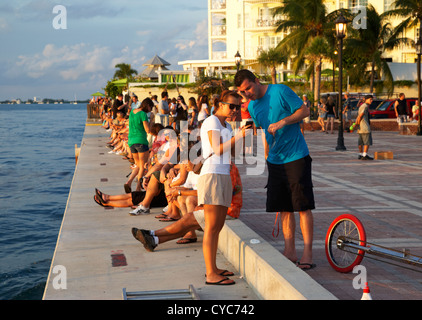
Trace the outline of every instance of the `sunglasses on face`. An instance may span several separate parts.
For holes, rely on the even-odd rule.
[[[236,110],[240,110],[241,106],[239,105],[229,103],[225,102],[220,102],[227,105],[229,105],[229,107],[231,110],[236,109]]]

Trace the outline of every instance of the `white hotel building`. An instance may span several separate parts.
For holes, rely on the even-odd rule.
[[[273,9],[281,5],[279,1],[259,0],[208,0],[208,41],[209,45],[208,59],[182,61],[178,63],[186,71],[190,71],[195,75],[200,69],[209,74],[224,72],[234,73],[235,55],[238,51],[242,59],[242,66],[258,73],[268,73],[257,61],[260,50],[266,50],[277,45],[286,34],[275,33],[275,23],[277,19],[273,17]],[[325,0],[329,13],[339,8],[351,8],[359,6],[366,6],[371,3],[379,14],[389,9],[393,0]],[[384,57],[394,64],[410,63],[414,66],[416,56],[414,47],[403,47],[397,50],[384,53]],[[280,80],[286,77],[282,76],[291,72],[290,63],[286,66],[280,66],[277,71]],[[416,41],[419,30],[415,28],[406,32],[406,36]]]

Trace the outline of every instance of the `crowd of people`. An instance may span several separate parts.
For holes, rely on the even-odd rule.
[[[127,207],[132,209],[128,214],[135,216],[149,214],[151,208],[163,208],[162,212],[154,217],[162,221],[171,223],[158,230],[133,227],[132,232],[135,239],[141,242],[146,250],[153,251],[159,244],[178,238],[177,244],[187,244],[196,242],[198,229],[203,232],[203,250],[206,269],[206,284],[229,285],[236,283],[228,277],[235,273],[217,267],[216,256],[218,237],[226,219],[239,217],[242,204],[242,184],[238,170],[232,159],[238,141],[244,138],[246,130],[252,126],[243,126],[234,132],[229,122],[236,120],[241,111],[242,97],[234,91],[227,90],[213,97],[211,106],[207,96],[189,97],[187,105],[183,95],[171,100],[165,90],[162,94],[160,102],[153,96],[139,101],[137,96],[133,95],[129,98],[119,95],[114,102],[104,99],[98,102],[101,106],[102,127],[109,133],[110,139],[107,144],[110,154],[118,154],[130,162],[131,171],[123,185],[125,193],[112,195],[95,188],[94,201],[99,205],[105,207]],[[244,116],[250,119],[250,115],[243,111]],[[136,179],[136,187],[132,189],[132,184]]]
[[[146,250],[153,251],[159,244],[179,238],[178,244],[196,243],[198,229],[203,231],[203,252],[206,271],[206,284],[219,285],[231,285],[236,283],[228,277],[235,275],[232,271],[222,269],[217,266],[216,259],[218,237],[227,217],[238,218],[242,204],[242,185],[237,168],[231,160],[241,140],[249,129],[263,128],[263,140],[268,173],[266,212],[276,212],[281,221],[285,247],[283,254],[305,272],[316,267],[312,261],[313,219],[312,211],[315,207],[314,200],[311,169],[312,160],[302,132],[302,122],[310,122],[310,104],[305,96],[301,100],[289,87],[282,85],[262,85],[250,70],[239,70],[235,77],[236,91],[227,90],[216,96],[190,97],[187,101],[181,96],[171,100],[166,92],[162,92],[160,102],[154,97],[146,98],[139,103],[136,96],[123,102],[122,96],[116,99],[117,103],[109,105],[104,101],[102,114],[104,128],[110,132],[110,152],[122,155],[132,163],[132,171],[124,185],[125,194],[111,195],[95,190],[94,201],[101,206],[132,207],[130,214],[136,216],[149,214],[151,208],[164,207],[163,212],[155,216],[161,221],[172,222],[159,230],[133,227],[132,236],[142,243]],[[298,212],[304,241],[303,255],[298,257],[295,245],[295,221],[294,212]],[[183,134],[193,135],[196,129],[197,140],[184,143]],[[251,152],[252,146],[246,144],[243,153]],[[137,179],[136,189],[132,192],[132,182]],[[189,157],[181,156],[189,153]],[[201,154],[197,159],[199,149]]]
[[[314,199],[312,177],[312,162],[303,132],[303,123],[310,123],[310,104],[305,94],[301,99],[286,85],[263,85],[250,70],[239,70],[234,78],[236,90],[225,90],[218,96],[209,97],[205,95],[190,98],[186,101],[183,96],[170,99],[166,91],[162,92],[160,101],[154,96],[146,98],[140,102],[136,96],[124,99],[120,95],[111,105],[107,99],[101,100],[103,127],[110,133],[109,152],[124,156],[131,164],[131,171],[123,185],[126,193],[115,195],[106,194],[95,188],[94,200],[99,206],[128,207],[132,209],[129,214],[135,216],[149,214],[151,208],[164,208],[155,218],[171,223],[160,229],[132,228],[132,236],[142,243],[146,250],[153,251],[159,244],[180,238],[176,243],[184,245],[198,241],[197,232],[203,232],[203,250],[206,272],[206,284],[219,285],[231,285],[235,283],[230,277],[235,274],[231,271],[218,268],[216,261],[218,238],[227,217],[238,218],[242,205],[242,184],[239,173],[231,158],[242,153],[251,152],[251,146],[245,145],[244,150],[236,150],[249,129],[263,129],[263,141],[268,172],[266,212],[277,212],[276,220],[280,217],[284,239],[284,255],[304,271],[316,268],[312,256]],[[356,122],[359,126],[358,134],[359,160],[374,160],[367,154],[372,142],[369,114],[369,106],[374,98],[367,94],[359,107]],[[336,115],[335,100],[330,96],[321,99],[318,105],[318,122],[323,132],[333,132]],[[295,212],[299,212],[300,223],[304,244],[302,256],[298,257],[295,245]],[[345,124],[352,121],[349,97],[346,92],[343,112]],[[132,183],[137,180],[136,188],[132,191]]]

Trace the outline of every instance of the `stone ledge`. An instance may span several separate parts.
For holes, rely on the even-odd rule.
[[[230,263],[235,267],[248,283],[261,298],[267,300],[337,300],[337,298],[314,280],[305,272],[299,269],[272,246],[252,230],[239,220],[228,220],[220,233],[219,240],[219,249]],[[251,239],[257,239],[260,243],[251,244]]]

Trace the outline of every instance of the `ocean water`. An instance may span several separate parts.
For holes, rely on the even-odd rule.
[[[23,104],[19,105],[0,105],[0,241],[1,254],[0,261],[0,300],[38,300],[42,298],[43,293],[55,247],[71,184],[75,167],[75,143],[79,147],[82,139],[87,115],[86,104],[65,104],[31,105]]]

